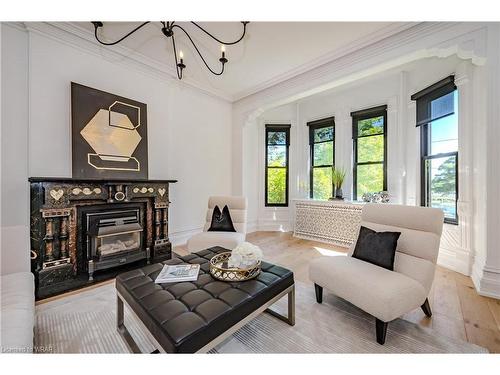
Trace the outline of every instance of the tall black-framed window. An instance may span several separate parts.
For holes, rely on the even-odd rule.
[[[458,94],[454,80],[454,76],[450,76],[412,95],[411,99],[416,100],[417,108],[416,126],[420,127],[421,147],[421,205],[423,206],[439,208],[443,210],[446,224],[458,224],[457,202],[458,198]]]
[[[289,188],[289,155],[290,133],[290,125],[266,125],[265,137],[266,145],[265,195],[265,206],[288,206]]]
[[[335,159],[335,124],[334,117],[327,118],[307,123],[309,130],[310,158],[310,197],[314,199],[320,199],[325,200],[333,197],[333,186],[332,175]]]
[[[353,196],[354,201],[360,199],[364,193],[372,193],[387,190],[387,139],[386,135],[387,131],[387,105],[367,109],[358,111],[351,113],[353,124]]]

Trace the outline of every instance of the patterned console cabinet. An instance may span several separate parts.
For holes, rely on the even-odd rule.
[[[294,236],[300,238],[309,239],[328,243],[343,247],[348,247],[356,240],[359,229],[363,204],[361,203],[345,201],[322,201],[307,199],[301,200],[294,200],[295,208]]]

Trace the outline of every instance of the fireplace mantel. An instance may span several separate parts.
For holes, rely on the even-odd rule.
[[[171,258],[171,245],[168,234],[169,209],[169,186],[178,180],[91,179],[50,177],[29,177],[31,196],[31,222],[30,226],[32,265],[32,271],[35,275],[37,298],[43,298],[111,277],[124,270],[133,267],[131,260],[123,258],[123,270],[119,267],[98,272],[93,279],[94,264],[86,252],[85,246],[87,233],[82,233],[85,227],[82,222],[85,213],[90,209],[107,210],[122,209],[130,205],[141,206],[141,224],[144,228],[144,253],[148,254],[144,262],[161,261]],[[142,263],[135,266],[143,266]]]
[[[70,183],[98,183],[117,184],[124,183],[122,184],[139,183],[176,183],[177,180],[148,179],[108,179],[88,178],[84,179],[80,178],[58,177],[30,177],[28,182],[47,182]]]

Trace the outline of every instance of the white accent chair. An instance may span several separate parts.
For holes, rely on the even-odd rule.
[[[188,240],[187,245],[189,251],[193,252],[206,249],[215,246],[219,246],[231,250],[241,243],[245,241],[246,233],[247,211],[247,200],[245,197],[225,196],[211,196],[208,202],[208,208],[206,216],[206,222],[204,226],[203,232],[195,235]],[[207,231],[210,227],[213,211],[215,206],[219,206],[221,212],[226,204],[228,206],[233,224],[236,232],[229,232]]]
[[[386,204],[366,204],[362,211],[361,225],[376,231],[394,231],[402,232],[398,240],[393,271],[372,264],[352,257],[355,243],[351,246],[348,256],[322,257],[314,259],[310,264],[309,271],[310,280],[314,282],[317,302],[321,304],[323,288],[362,309],[376,318],[376,335],[378,344],[384,344],[388,323],[406,313],[420,307],[429,318],[432,314],[427,298],[433,282],[444,218],[442,209]]]

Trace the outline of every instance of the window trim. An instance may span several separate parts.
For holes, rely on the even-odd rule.
[[[314,166],[314,145],[329,142],[333,142],[333,155],[331,168],[333,169],[335,166],[335,153],[336,147],[335,140],[336,142],[335,116],[329,117],[313,121],[307,122],[307,126],[309,127],[309,154],[310,158],[309,169],[309,197],[314,200],[313,194],[314,188],[313,174],[314,168],[320,168],[331,167],[328,165]],[[333,139],[330,141],[326,141],[314,142],[314,130],[320,129],[332,126],[333,130]],[[332,180],[332,188],[331,193],[333,198],[334,191],[333,178]]]
[[[454,81],[454,74],[447,77],[427,87],[411,96],[411,100],[415,100],[417,105],[417,111],[416,126],[420,128],[420,206],[428,207],[432,207],[428,201],[430,185],[426,186],[426,175],[425,162],[430,159],[439,158],[449,156],[455,156],[456,163],[455,178],[455,195],[456,199],[455,206],[455,210],[456,214],[454,219],[444,218],[446,224],[459,225],[458,207],[459,191],[459,150],[451,152],[429,155],[430,147],[430,138],[429,127],[432,126],[432,122],[447,116],[438,117],[428,121],[423,121],[426,119],[419,119],[419,115],[431,119],[430,112],[430,103],[435,100],[452,92],[456,92],[458,96],[458,91]]]
[[[290,136],[290,132],[291,124],[266,124],[265,127],[265,192],[264,201],[265,207],[289,207],[289,156]],[[286,167],[268,167],[268,136],[269,132],[282,132],[285,131],[286,147]],[[268,168],[286,169],[285,194],[285,203],[268,203]]]
[[[383,164],[383,190],[387,192],[387,104],[358,111],[351,112],[352,122],[353,153],[353,201],[357,201],[357,173],[358,165],[368,165]],[[369,162],[362,162],[358,163],[358,139],[374,136],[379,136],[383,135],[384,145],[384,150],[383,161]],[[379,117],[382,116],[384,120],[383,133],[378,134],[358,136],[358,121],[375,117]]]

